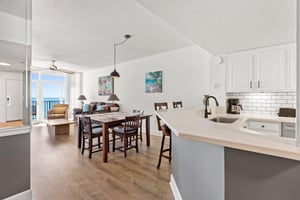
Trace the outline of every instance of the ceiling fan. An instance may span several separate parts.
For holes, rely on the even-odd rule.
[[[73,71],[61,68],[58,68],[55,64],[55,60],[52,60],[52,66],[51,64],[48,68],[49,70],[54,72],[57,71],[70,74],[74,74],[75,72]],[[43,70],[47,68],[45,68],[34,66],[32,66],[33,70],[37,69],[38,70]]]

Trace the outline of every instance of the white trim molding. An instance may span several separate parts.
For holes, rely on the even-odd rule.
[[[29,190],[22,192],[6,198],[3,200],[32,200],[32,190]]]
[[[23,134],[29,134],[31,131],[31,126],[29,125],[25,125],[21,127],[8,128],[4,128],[0,130],[0,137],[4,137],[9,136]]]
[[[175,199],[176,200],[183,200],[177,186],[174,178],[172,174],[170,176],[170,182],[169,182],[173,195]]]

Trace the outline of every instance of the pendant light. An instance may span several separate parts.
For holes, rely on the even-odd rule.
[[[118,72],[116,70],[116,47],[120,45],[123,45],[127,40],[131,38],[131,35],[127,34],[124,36],[125,38],[126,39],[119,43],[114,43],[114,70],[115,71],[111,72],[110,76],[114,78],[119,78],[120,76]]]

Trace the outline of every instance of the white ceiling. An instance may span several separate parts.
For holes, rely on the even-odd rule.
[[[25,71],[26,46],[25,45],[25,18],[29,19],[30,15],[25,16],[31,12],[30,0],[0,0],[0,28],[1,26],[0,33],[0,62],[10,63],[10,66],[0,66],[0,71],[21,72]],[[28,56],[30,56],[30,51],[28,51]],[[27,11],[26,8],[27,2],[28,4]]]
[[[213,54],[220,54],[290,42],[296,40],[296,0],[184,0],[84,0],[33,0],[32,7],[32,35],[33,65],[48,67],[52,59],[58,60],[57,65],[61,68],[71,69],[75,71],[82,71],[113,65],[113,43],[122,41],[124,34],[133,34],[133,38],[127,41],[124,45],[117,48],[117,63],[153,55],[196,44]],[[1,0],[0,12],[4,12],[20,17],[24,16],[24,7],[17,2],[21,0]]]
[[[3,12],[12,15],[17,16],[23,18],[25,18],[26,14],[26,12],[30,13],[31,11],[31,0],[1,0],[0,5],[0,12]],[[26,6],[24,5],[28,5],[29,10],[26,11]]]
[[[25,70],[25,63],[26,53],[25,55],[26,46],[22,44],[19,44],[2,40],[0,40],[0,62],[10,63],[10,66],[0,66],[0,71],[16,71],[21,72]],[[29,51],[28,51],[29,53],[31,52]],[[27,55],[30,56],[30,55],[31,54]]]
[[[124,45],[117,48],[117,63],[157,54],[175,49],[186,47],[194,44],[193,42],[145,9],[133,0],[51,0],[33,0],[32,27],[33,66],[36,60],[49,61],[53,59],[82,66],[79,70],[78,68],[72,70],[80,71],[112,65],[113,63],[113,46],[114,42],[121,42],[124,38],[124,34],[133,34],[133,38],[127,41]]]
[[[255,48],[296,41],[296,0],[184,0],[135,0],[146,8],[185,35],[193,41],[205,49],[213,54],[221,54]]]

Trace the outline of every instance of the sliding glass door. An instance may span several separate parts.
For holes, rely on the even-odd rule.
[[[38,121],[38,122],[48,118],[47,117],[48,110],[52,109],[52,108],[54,104],[65,103],[66,99],[66,79],[65,75],[63,75],[56,73],[43,73],[39,72],[41,73],[33,73],[32,76],[32,119]]]

